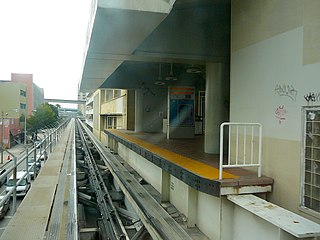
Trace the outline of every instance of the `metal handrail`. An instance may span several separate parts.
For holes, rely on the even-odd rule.
[[[230,122],[225,122],[220,125],[220,158],[219,177],[220,181],[223,177],[223,168],[251,167],[258,167],[258,177],[261,177],[261,167],[262,145],[262,125],[259,123],[252,123]],[[228,142],[228,157],[226,165],[223,163],[224,151],[224,129],[227,125],[229,127]],[[255,148],[254,139],[255,128],[258,128],[259,132],[258,133],[258,159],[254,159],[254,152]],[[243,129],[242,134],[243,132],[242,141],[243,147],[242,152],[243,150],[243,155],[239,157],[239,142],[241,141],[239,135],[239,128]],[[236,127],[235,146],[231,144],[231,140],[232,136],[231,133],[232,127]],[[232,158],[231,154],[232,148],[235,148],[235,158]],[[247,136],[250,135],[250,146],[247,146]],[[249,159],[247,157],[247,148],[251,149],[250,150]],[[247,128],[251,129],[251,134],[248,134],[247,130]]]
[[[14,171],[17,171],[17,167],[24,161],[28,158],[28,156],[35,152],[38,146],[43,147],[41,146],[45,144],[47,140],[47,139],[51,140],[43,150],[40,149],[40,153],[39,158],[44,154],[48,147],[52,145],[54,143],[52,142],[57,142],[60,135],[62,131],[65,127],[66,125],[69,121],[67,120],[59,125],[58,127],[47,136],[43,139],[41,141],[38,145],[34,144],[33,148],[31,150],[29,149],[24,151],[23,154],[20,154],[19,159],[7,150],[4,151],[8,152],[14,159],[14,164],[9,168],[8,168],[6,172],[0,176],[0,180],[1,180],[6,177]],[[17,179],[15,179],[15,183],[13,187],[6,194],[0,201],[0,208],[5,203],[7,199],[11,197],[11,194],[15,192],[18,185],[25,177],[29,172],[29,169],[32,167],[28,168],[23,177],[17,181]],[[15,195],[13,200],[14,202],[14,208],[13,212],[15,212],[16,208],[15,204],[16,200],[16,196]],[[57,134],[55,135],[57,136],[52,139],[48,137],[54,135],[52,134]],[[36,162],[37,159],[35,157],[34,161]],[[36,172],[34,172],[34,173],[36,177]]]

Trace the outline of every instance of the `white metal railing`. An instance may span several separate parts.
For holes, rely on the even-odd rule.
[[[223,172],[223,168],[251,167],[258,167],[258,177],[261,177],[261,166],[262,144],[262,125],[259,123],[245,123],[229,122],[225,122],[220,125],[220,159],[219,178],[221,181]],[[226,164],[223,162],[224,156],[224,128],[228,126],[228,156]],[[232,132],[235,130],[235,133]]]
[[[42,155],[45,155],[48,150],[52,153],[52,145],[56,143],[61,135],[65,127],[69,121],[64,121],[66,122],[61,123],[57,126],[51,127],[53,126],[46,126],[47,128],[52,127],[51,131],[48,132],[48,136],[46,133],[44,139],[39,143],[34,142],[33,146],[26,147],[25,151],[18,156],[18,157],[13,154],[7,150],[3,150],[13,157],[13,164],[11,164],[6,168],[6,172],[0,176],[0,180],[8,177],[6,176],[12,173],[13,179],[13,186],[4,196],[0,201],[0,207],[2,207],[6,200],[11,197],[11,193],[13,196],[13,213],[15,213],[17,207],[16,198],[17,198],[16,193],[17,187],[22,180],[28,175],[30,170],[34,167],[34,177],[36,177],[36,161],[40,159]],[[18,180],[16,175],[18,166],[23,162],[26,162],[26,171],[20,179]],[[28,164],[28,157],[34,155],[34,165],[29,167]],[[40,148],[37,156],[37,148]]]

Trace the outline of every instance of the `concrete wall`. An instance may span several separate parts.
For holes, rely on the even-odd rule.
[[[242,122],[259,122],[263,124],[263,174],[275,178],[273,193],[268,197],[271,201],[285,208],[303,215],[303,213],[299,211],[301,158],[302,134],[302,128],[301,107],[309,104],[303,97],[311,92],[320,93],[320,40],[320,1],[279,0],[259,1],[232,1],[232,39],[230,96],[231,106],[230,115],[231,121]],[[310,105],[320,105],[320,100],[318,99],[314,102],[309,102]],[[308,215],[304,216],[320,223],[320,218],[316,219]]]
[[[128,90],[127,93],[127,130],[134,130],[135,120],[135,91],[133,90]]]
[[[217,239],[220,235],[220,198],[196,191],[180,180],[171,175],[170,174],[169,195],[169,201],[182,213],[187,217],[189,222],[196,224],[199,229],[211,239]],[[118,155],[122,158],[132,167],[148,182],[160,193],[163,191],[162,188],[163,181],[162,176],[162,169],[145,159],[141,156],[119,143],[118,146]],[[190,197],[193,193],[194,196]]]
[[[163,118],[166,113],[167,109],[167,88],[165,87],[160,87],[158,88],[154,88],[146,90],[143,90],[143,116],[142,131],[147,132],[162,132]]]
[[[141,156],[119,143],[118,146],[118,152],[119,156],[125,160],[128,164],[138,172],[141,177],[142,177],[149,183],[159,192],[161,192],[162,173],[162,169],[161,169],[148,161]]]

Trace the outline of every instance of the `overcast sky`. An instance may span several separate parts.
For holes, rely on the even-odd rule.
[[[33,74],[34,81],[39,87],[44,88],[45,98],[77,99],[77,86],[80,81],[86,33],[90,9],[90,0],[0,0],[0,80],[10,80],[12,73],[28,73]]]

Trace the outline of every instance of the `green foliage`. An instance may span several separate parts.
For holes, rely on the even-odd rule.
[[[24,122],[25,118],[25,115],[23,114],[22,113],[19,119],[20,122]]]
[[[30,132],[34,132],[40,129],[45,128],[51,124],[55,123],[59,118],[58,112],[58,108],[55,106],[46,103],[39,106],[31,117],[27,119],[27,125]]]

